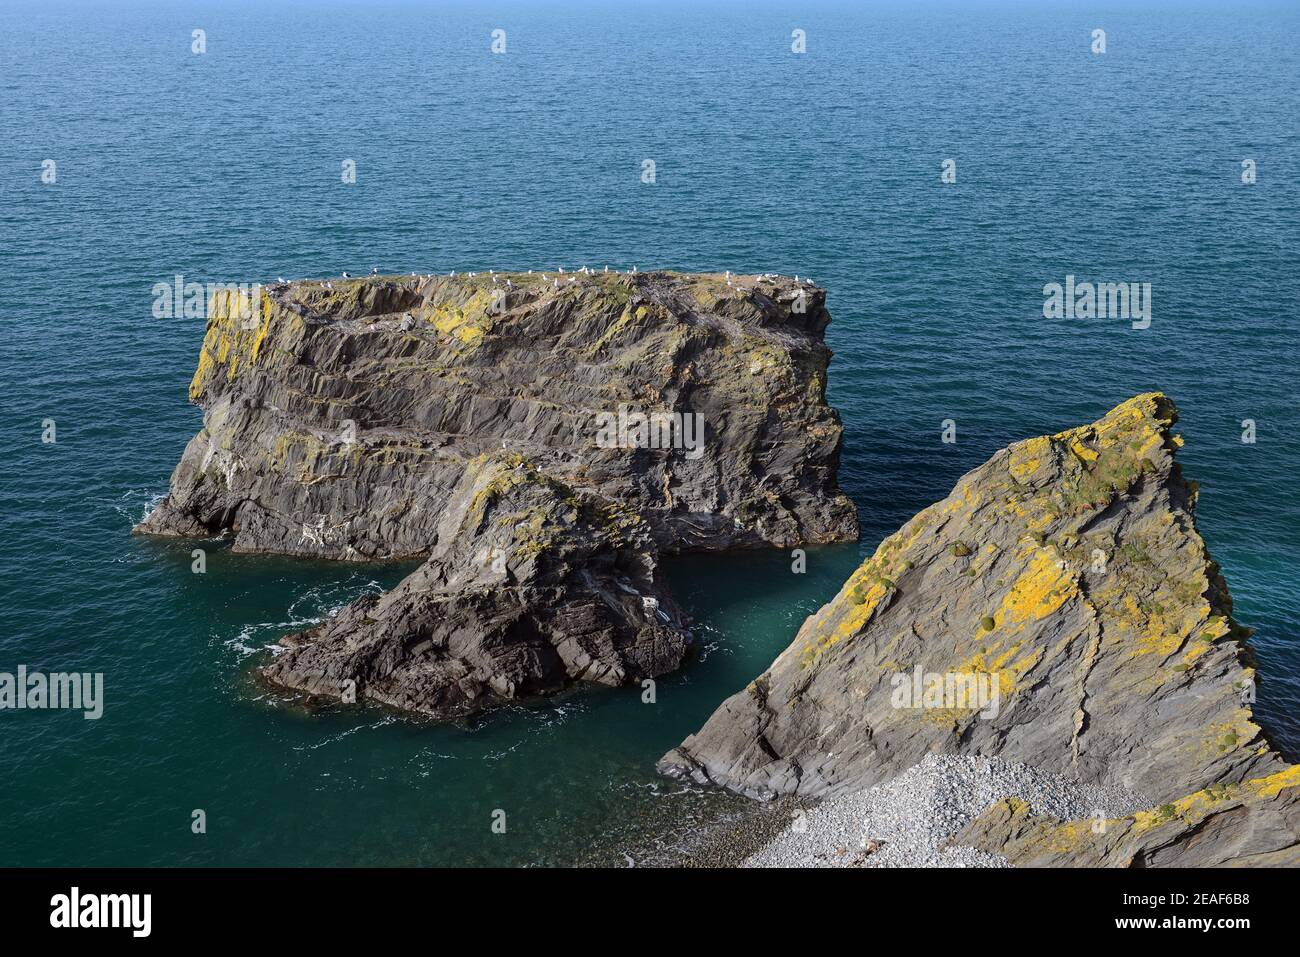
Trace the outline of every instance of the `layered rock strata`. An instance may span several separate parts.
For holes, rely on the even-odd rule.
[[[1025,763],[1081,781],[1121,787],[1154,801],[1152,812],[1091,831],[1096,822],[1045,822],[1021,802],[1004,802],[980,818],[955,842],[987,849],[1024,863],[1223,863],[1242,851],[1263,862],[1297,862],[1296,772],[1269,744],[1251,714],[1255,672],[1246,629],[1234,623],[1228,590],[1193,522],[1197,485],[1184,479],[1177,462],[1176,410],[1163,394],[1135,396],[1090,425],[1014,444],[962,478],[950,496],[915,516],[854,573],[836,597],[806,621],[793,642],[762,675],[721,705],[705,725],[660,761],[661,771],[765,799],[790,793],[819,797],[870,787],[914,766],[928,753],[980,754]],[[1229,836],[1238,822],[1254,837]]]
[[[825,399],[828,315],[821,289],[783,278],[577,272],[295,282],[257,291],[217,291],[189,397],[204,409],[204,423],[173,472],[169,494],[136,530],[155,535],[230,535],[234,550],[350,560],[424,558],[427,562],[386,596],[362,599],[317,628],[285,639],[285,650],[264,671],[273,683],[319,695],[365,698],[437,716],[462,716],[494,700],[546,693],[580,680],[619,685],[678,667],[689,643],[682,616],[655,572],[660,552],[853,540],[857,535],[856,510],[836,485],[842,428]]]

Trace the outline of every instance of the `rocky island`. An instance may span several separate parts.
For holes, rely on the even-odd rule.
[[[553,692],[579,680],[618,685],[678,668],[690,646],[686,623],[656,569],[661,553],[855,540],[857,512],[835,483],[843,429],[826,399],[825,293],[811,284],[780,277],[579,271],[575,273],[498,273],[282,283],[253,291],[215,291],[190,398],[204,409],[204,428],[189,443],[171,478],[169,493],[135,530],[146,535],[231,536],[233,550],[358,561],[417,557],[425,562],[389,593],[360,599],[317,627],[288,637],[262,674],[274,685],[325,697],[368,700],[441,718],[465,716],[493,702]]]
[[[825,293],[808,283],[770,276],[582,272],[392,277],[295,283],[215,293],[190,397],[204,409],[204,429],[187,445],[165,498],[135,531],[160,536],[229,536],[234,550],[360,561],[418,557],[423,563],[388,593],[360,598],[314,628],[288,636],[260,674],[273,686],[318,697],[369,701],[446,720],[584,682],[618,686],[677,669],[690,653],[689,623],[657,570],[662,554],[855,540],[857,513],[836,484],[842,429],[826,398]],[[805,863],[863,824],[890,834],[863,834],[858,863],[912,828],[926,845],[920,852],[887,847],[878,863],[1159,865],[1300,864],[1300,770],[1274,750],[1253,718],[1254,662],[1223,578],[1194,525],[1197,484],[1182,477],[1174,403],[1151,392],[1126,401],[1093,423],[1010,445],[961,479],[952,493],[887,538],[772,664],[659,763],[662,774],[759,798],[810,801],[817,828],[767,837],[750,864]]]
[[[896,802],[927,787],[921,811],[934,814],[935,795],[955,779],[963,792],[985,795],[965,816],[939,813],[954,824],[949,844],[1011,864],[1136,866],[1300,863],[1300,769],[1276,753],[1251,715],[1255,672],[1246,629],[1234,622],[1228,588],[1193,523],[1198,487],[1180,474],[1174,404],[1160,393],[1137,395],[1092,424],[1016,443],[962,478],[948,498],[925,509],[881,544],[763,674],[722,704],[703,727],[660,761],[661,772],[765,800],[788,794],[822,800],[822,819],[832,829],[839,818],[904,827],[878,812],[881,794]],[[788,850],[818,838],[786,834],[786,851],[767,859],[789,864]],[[882,844],[879,834],[859,833],[867,854]],[[1014,792],[1033,786],[1032,803]]]

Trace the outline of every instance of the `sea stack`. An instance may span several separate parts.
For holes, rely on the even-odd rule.
[[[968,754],[1019,762],[1078,781],[1120,787],[1151,800],[1152,810],[1118,820],[1058,822],[1037,817],[1025,802],[1008,798],[977,818],[953,843],[998,853],[1013,863],[1130,865],[1300,862],[1300,775],[1268,743],[1250,710],[1255,675],[1247,630],[1234,622],[1228,589],[1194,524],[1197,485],[1180,474],[1174,403],[1157,392],[1131,398],[1091,424],[1014,444],[962,478],[948,498],[923,510],[876,550],[763,674],[722,704],[703,727],[660,761],[661,772],[765,799],[785,794],[828,797],[866,789],[917,765],[928,754]],[[917,676],[937,694],[918,708],[912,698]],[[994,693],[950,701],[943,693],[954,686]]]
[[[579,273],[557,287],[539,275],[515,273],[298,282],[252,291],[217,291],[189,397],[204,409],[204,428],[189,444],[172,477],[169,494],[135,531],[160,536],[230,535],[233,549],[355,561],[421,557],[426,563],[386,596],[362,599],[322,625],[291,637],[263,673],[276,685],[331,697],[366,699],[438,717],[460,717],[495,701],[554,691],[578,680],[617,685],[673,670],[688,653],[687,626],[656,570],[660,553],[845,541],[857,538],[856,510],[836,484],[842,428],[824,396],[830,352],[822,338],[829,320],[823,290],[785,278],[649,273]]]

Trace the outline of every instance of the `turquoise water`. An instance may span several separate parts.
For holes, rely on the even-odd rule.
[[[68,712],[0,712],[0,864],[390,864],[619,862],[666,829],[731,805],[654,777],[653,761],[765,666],[874,545],[1004,443],[1090,420],[1138,390],[1165,389],[1182,407],[1186,472],[1203,484],[1199,524],[1255,637],[1263,677],[1258,710],[1281,744],[1300,752],[1300,505],[1293,484],[1300,453],[1296,358],[1300,341],[1300,93],[1300,13],[1294,4],[1205,7],[1148,4],[666,5],[233,4],[210,10],[20,1],[0,8],[0,417],[4,460],[0,669],[103,671],[107,701],[99,722]],[[810,551],[807,575],[792,575],[786,553],[683,558],[667,567],[681,601],[698,619],[702,655],[643,704],[638,690],[578,692],[538,708],[504,711],[473,728],[435,727],[374,711],[302,712],[266,695],[247,678],[268,644],[367,590],[390,586],[405,570],[210,554],[207,575],[190,574],[190,545],[129,537],[201,420],[185,399],[203,321],[153,319],[151,287],[177,273],[205,282],[363,272],[606,265],[807,274],[830,291],[831,396],[846,424],[842,484],[862,510],[862,544]],[[1153,326],[1042,319],[1042,286],[1065,277],[1153,283]],[[507,55],[489,54],[490,30],[507,29]],[[793,28],[807,30],[808,54],[789,52]],[[1089,52],[1092,28],[1107,30],[1107,53]],[[208,834],[190,833],[192,809],[207,811]],[[1241,184],[1241,159],[1257,161],[1258,183]],[[958,444],[940,443],[940,422],[957,421]],[[940,183],[941,162],[957,159],[958,183]],[[191,30],[207,30],[208,52],[191,54]],[[1240,442],[1242,418],[1258,422],[1258,442]],[[342,160],[357,161],[357,184],[340,183]],[[43,419],[57,421],[57,444],[40,443]],[[57,160],[57,183],[40,183],[45,158]],[[645,158],[657,162],[657,183],[639,182]],[[506,834],[490,831],[495,809],[506,811]]]

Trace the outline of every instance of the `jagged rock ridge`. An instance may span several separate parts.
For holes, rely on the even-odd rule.
[[[812,285],[779,278],[582,272],[578,274],[501,274],[291,283],[248,294],[230,290],[217,294],[189,396],[205,410],[204,426],[176,466],[168,495],[136,531],[164,535],[231,534],[235,550],[355,560],[420,557],[428,561],[388,595],[359,601],[322,626],[285,639],[286,650],[264,670],[269,681],[313,694],[361,697],[442,717],[469,713],[494,699],[549,692],[577,679],[617,685],[678,667],[689,643],[680,612],[655,575],[659,551],[790,545],[855,539],[857,513],[836,484],[842,428],[826,401],[825,296]],[[691,416],[702,426],[702,446],[688,448],[601,442],[601,423],[621,413]]]
[[[1174,459],[1176,410],[1165,396],[1153,392],[1130,399],[1093,424],[1014,444],[962,478],[948,498],[924,510],[881,544],[832,601],[806,621],[793,642],[765,673],[722,705],[702,728],[661,760],[661,771],[765,798],[787,793],[821,796],[867,787],[892,777],[931,752],[975,753],[1019,761],[1088,782],[1117,785],[1155,801],[1158,815],[1107,830],[1111,843],[1083,852],[1011,801],[979,818],[964,841],[1027,863],[1162,861],[1151,848],[1201,838],[1200,850],[1183,860],[1210,864],[1231,858],[1229,844],[1206,838],[1207,787],[1228,813],[1261,815],[1253,853],[1262,860],[1297,859],[1295,771],[1269,746],[1242,697],[1255,678],[1246,630],[1232,622],[1230,594],[1192,521],[1197,485],[1184,480]],[[897,707],[895,678],[919,667],[927,674],[985,676],[1001,693],[993,715],[971,707]],[[1063,825],[1075,836],[1091,834],[1090,821]]]

